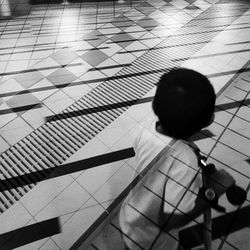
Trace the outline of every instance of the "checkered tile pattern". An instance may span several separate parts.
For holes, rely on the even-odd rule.
[[[249,66],[245,66],[249,59],[249,5],[242,1],[196,0],[135,0],[130,3],[102,2],[91,1],[66,5],[44,5],[30,6],[30,12],[18,17],[18,10],[25,4],[18,4],[13,11],[15,18],[0,22],[0,145],[1,180],[25,173],[53,167],[131,147],[130,137],[137,123],[147,127],[151,120],[149,100],[153,97],[155,82],[165,70],[176,65],[195,69],[208,76],[217,91],[222,91],[228,81],[231,86],[219,100],[215,123],[208,129],[213,138],[200,135],[199,146],[218,166],[225,167],[230,170],[242,186],[249,189],[249,125],[249,83]],[[76,172],[52,179],[6,191],[0,193],[1,225],[0,234],[55,217],[60,218],[62,229],[61,233],[28,244],[26,249],[69,249],[82,236],[89,236],[89,230],[98,217],[112,216],[113,203],[120,199],[120,195],[130,183],[131,178],[136,174],[133,157],[122,161],[114,162],[91,169]],[[216,242],[215,245],[236,249],[245,249],[237,241],[239,231]],[[117,236],[120,228],[115,221],[107,227]],[[89,249],[105,249],[99,237]],[[230,81],[244,65],[246,69],[243,75]],[[131,99],[141,99],[140,105],[132,105]],[[121,103],[116,108],[107,106],[116,102]],[[99,113],[99,106],[111,108]],[[93,114],[78,115],[84,110]],[[46,118],[55,119],[52,123],[46,123]],[[65,112],[72,116],[62,120]],[[122,241],[116,243],[122,247]],[[245,228],[240,233],[245,234]],[[237,169],[230,167],[237,165]]]
[[[16,44],[11,55],[14,61],[14,55],[20,55],[23,59],[27,53],[26,60],[17,62],[22,66],[28,64],[33,65],[23,70],[12,70],[11,59],[2,74],[1,95],[1,110],[8,110],[8,114],[3,114],[4,123],[2,129],[8,129],[9,118],[11,112],[25,121],[27,127],[34,129],[32,125],[22,115],[32,108],[50,111],[55,114],[65,108],[75,100],[75,95],[80,96],[79,92],[67,91],[67,87],[76,82],[80,82],[95,69],[96,75],[101,74],[103,79],[117,73],[121,68],[115,66],[121,64],[130,64],[151,48],[166,38],[164,34],[166,29],[172,30],[169,34],[180,27],[176,24],[178,20],[172,21],[180,14],[186,14],[190,20],[194,17],[188,13],[195,5],[199,15],[201,12],[200,7],[205,6],[210,7],[212,3],[200,1],[177,1],[145,2],[135,1],[133,7],[124,12],[117,12],[115,17],[108,15],[106,19],[99,24],[100,28],[95,30],[98,20],[93,20],[93,15],[87,13],[88,5],[79,10],[83,14],[77,24],[73,18],[71,23],[64,22],[62,18],[73,17],[78,9],[72,8],[68,10],[61,7],[54,11],[47,11],[46,16],[51,16],[54,20],[46,19],[42,24],[38,19],[32,20],[33,16],[39,15],[39,12],[31,12],[27,19],[27,23],[17,22],[18,27],[24,27],[21,31],[23,35],[16,40]],[[4,38],[2,44],[3,48],[8,37],[8,33],[3,26]],[[31,32],[38,39],[22,37]],[[31,56],[27,55],[31,46],[40,48],[32,51]],[[161,26],[161,20],[168,20],[168,16],[172,17],[171,22],[166,22]],[[77,27],[78,31],[84,27],[83,35],[72,27]],[[60,103],[60,108],[53,108]],[[50,103],[53,99],[57,104]],[[56,38],[56,32],[60,32]],[[58,95],[58,91],[64,95]],[[62,13],[61,17],[57,16]],[[11,39],[10,44],[14,39]]]

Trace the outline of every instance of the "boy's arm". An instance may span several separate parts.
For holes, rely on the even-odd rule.
[[[165,231],[168,231],[172,229],[177,228],[184,226],[199,216],[204,212],[210,207],[211,207],[210,203],[208,202],[200,190],[195,201],[195,205],[194,205],[193,209],[187,212],[183,213],[179,211],[177,213],[171,214],[166,214],[165,212],[165,221],[163,225]],[[207,178],[207,188],[212,188],[217,196],[219,197],[225,193],[227,189],[235,183],[235,181],[231,175],[229,173],[222,169],[223,170],[217,170],[211,175]]]

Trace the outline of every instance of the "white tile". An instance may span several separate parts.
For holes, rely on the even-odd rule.
[[[157,38],[158,37],[152,38],[148,38],[144,36],[143,35],[143,40],[140,41],[149,48],[152,48],[157,45],[161,42],[161,39]]]
[[[104,211],[104,210],[100,205],[96,205],[91,207],[90,207],[77,211],[62,227],[62,233],[58,235],[53,236],[52,238],[61,249],[69,249],[79,238],[96,220]]]
[[[102,185],[104,185],[107,180],[117,171],[119,170],[119,168],[125,163],[122,161],[118,161],[114,162],[103,165],[89,169],[88,169],[84,172],[76,179],[78,183],[80,183],[92,196],[98,189],[102,189]]]
[[[14,113],[10,113],[6,114],[2,114],[1,116],[0,123],[0,128],[4,127],[7,124],[16,118],[18,116]],[[5,103],[4,103],[0,105],[0,110],[7,110],[11,108]]]
[[[77,161],[88,158],[98,156],[98,155],[107,153],[111,151],[101,140],[96,137],[95,137],[92,139],[80,149],[65,161],[64,164],[65,164]]]
[[[135,50],[144,50],[144,54],[146,52],[148,48],[146,47],[148,46],[146,46],[140,42],[138,41],[136,41],[132,43],[126,47],[126,50],[130,52],[133,52]]]
[[[90,87],[93,88],[95,87],[106,80],[107,76],[100,71],[98,70],[94,70],[96,71],[89,71],[84,74],[80,77],[81,80],[85,82],[85,84],[89,84]],[[91,80],[95,80],[94,82]],[[92,82],[89,82],[90,81]]]
[[[20,202],[25,206],[28,211],[34,216],[41,210],[45,207],[54,199],[68,186],[73,182],[73,178],[71,176],[67,175],[51,179],[46,180],[39,183],[31,190],[21,198]]]
[[[109,77],[112,76],[118,72],[124,67],[120,65],[116,62],[110,58],[106,60],[105,61],[98,65],[98,67],[101,71],[103,73]]]
[[[0,62],[0,72],[1,74],[5,72],[5,68],[8,62]]]
[[[173,0],[171,1],[170,2],[170,3],[178,8],[182,9],[188,6],[189,4],[189,3],[183,0]]]
[[[62,216],[66,214],[71,213],[78,210],[90,197],[90,195],[75,181],[68,186],[59,194],[43,209],[35,216],[36,220],[41,221],[47,220],[48,219],[57,217]]]
[[[59,113],[68,107],[75,102],[74,101],[73,99],[72,99],[62,91],[60,90],[50,96],[44,100],[44,104],[55,113]]]
[[[11,145],[13,145],[26,136],[30,133],[32,132],[32,128],[22,119],[19,117],[17,117],[6,125],[0,129],[0,133],[5,140]]]
[[[105,35],[114,35],[120,32],[121,30],[115,26],[111,23],[106,23],[108,24],[105,24],[102,26],[101,27],[99,30],[99,32]]]
[[[53,115],[54,113],[49,110],[46,106],[41,106],[43,107],[39,108],[39,112],[38,113],[36,109],[33,109],[29,110],[22,115],[22,118],[30,125],[35,129],[36,129],[46,123],[46,117],[49,116]]]
[[[143,28],[138,25],[133,25],[129,27],[124,30],[126,32],[130,35],[136,39],[138,39],[147,33],[147,31]]]
[[[7,80],[2,82],[1,84],[0,82],[0,93],[3,94],[7,94],[13,92],[19,92],[25,89],[24,88],[24,87],[15,80],[16,79],[11,78]],[[15,95],[9,95],[11,96],[7,96],[3,98],[6,101]]]
[[[1,136],[0,139],[0,154],[9,148],[10,146]]]
[[[85,73],[90,69],[93,67],[86,62],[80,58],[78,58],[73,61],[66,67],[65,68],[71,72],[76,76],[79,77]],[[81,64],[79,65],[73,65],[75,64]]]
[[[152,103],[150,102],[146,103],[144,103],[135,105],[131,107],[126,111],[126,115],[130,117],[136,121],[138,122],[142,122],[147,115],[151,112],[152,112]]]
[[[79,100],[81,98],[93,89],[87,84],[81,83],[83,84],[78,85],[78,84],[74,84],[74,82],[66,87],[61,90],[64,92],[73,99],[75,100]],[[79,80],[74,81],[76,82],[77,83],[79,83]]]
[[[228,74],[230,75],[225,75],[214,77],[209,79],[211,82],[214,88],[216,93],[217,93],[226,86],[226,85],[229,81],[234,75],[232,74]]]
[[[7,66],[5,72],[19,72],[26,69],[28,65],[29,60],[20,60],[16,61],[10,61]]]
[[[128,165],[124,163],[115,174],[110,177],[106,182],[94,195],[94,196],[96,200],[104,205],[104,201],[105,202],[116,199],[126,187],[130,184],[133,179],[135,175],[135,171]]]
[[[1,234],[20,228],[26,225],[30,221],[33,219],[31,215],[28,212],[22,205],[20,202],[16,202],[15,204],[10,207],[10,208],[0,215],[0,223],[1,225],[0,230],[0,234]]]
[[[97,137],[106,145],[111,148],[116,142],[123,139],[129,131],[131,129],[136,125],[136,121],[125,114],[123,114],[123,115],[119,117],[113,122],[103,130],[99,133],[98,133]]]
[[[46,76],[49,75],[44,73],[47,72],[43,70],[48,69],[51,67],[54,68],[50,70],[54,71],[60,66],[59,63],[57,63],[54,59],[50,57],[43,59],[44,55],[39,53],[43,53],[41,52],[38,53],[40,54],[35,54],[37,59],[37,57],[42,59],[43,60],[34,65],[32,66],[37,69],[43,74]],[[49,55],[52,53],[50,52],[46,52],[47,55]],[[33,56],[34,58],[34,55]]]
[[[34,92],[32,92],[32,96],[33,95],[38,99],[41,101],[42,101],[53,94],[54,93],[58,91],[58,89],[49,81],[45,78],[43,79],[34,85],[29,89],[34,90]],[[50,89],[45,89],[48,88]]]
[[[50,239],[46,241],[45,244],[44,244],[38,249],[41,250],[61,250],[52,239]]]
[[[129,64],[133,62],[136,58],[136,57],[131,54],[131,53],[126,53],[122,54],[114,54],[116,55],[112,56],[112,59],[121,64]]]

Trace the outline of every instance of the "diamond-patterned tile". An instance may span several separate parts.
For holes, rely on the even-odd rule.
[[[113,76],[115,74],[120,71],[123,67],[123,65],[119,64],[110,58],[111,59],[108,59],[102,63],[98,65],[98,69],[103,73],[109,77]]]
[[[49,96],[58,90],[50,81],[45,78],[44,79],[40,81],[36,84],[31,87],[30,90],[35,97],[40,101],[42,101]]]
[[[39,71],[31,69],[30,72],[21,72],[16,76],[13,78],[18,82],[26,89],[30,87],[42,79],[43,79],[43,76]]]
[[[82,75],[90,69],[93,67],[82,59],[82,58],[79,57],[73,61],[71,61],[73,62],[64,68],[66,69],[72,73],[77,77],[81,76]]]
[[[139,11],[135,9],[132,10],[123,14],[125,16],[132,21],[136,21],[141,19],[141,18],[145,17],[145,15]]]
[[[93,89],[87,84],[84,84],[83,82],[77,81],[77,84],[72,83],[74,84],[67,86],[67,87],[62,89],[62,91],[72,98],[72,99],[77,100],[84,96],[85,95],[90,91]],[[82,84],[78,84],[78,83],[82,83]]]
[[[195,0],[197,1],[193,2],[193,6],[194,6],[202,10],[205,10],[211,6],[211,4],[206,1],[202,0]]]
[[[2,102],[6,101],[12,97],[12,95],[8,95],[9,93],[14,92],[19,92],[23,90],[25,90],[25,88],[19,83],[15,80],[15,79],[11,78],[5,81],[0,84],[0,97],[2,94]],[[6,95],[8,96],[5,96]]]
[[[53,59],[54,58],[48,57],[40,61],[34,65],[33,64],[33,68],[35,68],[41,72],[43,76],[46,76],[53,72],[60,67],[62,66]]]
[[[129,27],[135,23],[128,18],[128,17],[122,15],[118,17],[117,17],[113,20],[112,24],[122,30],[123,30]]]
[[[33,109],[29,110],[22,115],[22,118],[31,126],[35,129],[36,129],[41,126],[46,122],[46,117],[49,116],[53,115],[53,114],[45,105],[40,108],[38,113],[36,109]]]
[[[176,7],[180,9],[183,9],[189,5],[190,4],[186,1],[182,0],[172,0],[170,3]]]
[[[60,90],[53,94],[45,100],[44,99],[44,104],[53,112],[57,114],[65,109],[69,106],[74,103],[74,100],[72,99],[62,91]]]
[[[93,31],[89,33],[84,35],[83,38],[83,39],[91,45],[95,47],[96,47],[102,44],[107,40],[108,40],[108,38],[100,32],[98,30],[94,30],[96,31]]]
[[[40,101],[31,93],[24,93],[26,94],[16,95],[10,99],[6,101],[6,102],[10,108],[14,109],[17,108],[24,108],[27,106],[28,109],[33,108],[31,107],[40,104]],[[23,112],[22,110],[21,114]]]
[[[146,2],[141,3],[138,7],[136,7],[137,10],[145,15],[149,15],[150,14],[156,10],[156,8],[150,4]]]
[[[135,41],[135,37],[134,39],[132,36],[125,32],[121,32],[117,34],[110,38],[112,41],[116,43],[123,48],[127,47],[129,45]]]
[[[135,56],[125,50],[120,51],[118,54],[117,54],[112,57],[112,59],[121,64],[129,64],[133,62],[136,58]]]
[[[82,55],[81,58],[86,61],[86,62],[94,67],[95,67],[99,64],[101,63],[107,59],[108,59],[108,56],[100,50],[91,50],[87,52]]]
[[[66,65],[70,63],[78,57],[78,56],[73,50],[66,48],[62,49],[61,49],[51,55],[51,58],[55,60],[58,64],[62,65]]]
[[[167,3],[158,9],[160,10],[161,10],[161,11],[169,16],[171,16],[179,12],[180,10],[180,9],[174,6],[169,3]]]
[[[47,76],[47,79],[51,82],[56,86],[60,87],[60,85],[69,84],[78,78],[72,73],[66,69],[64,68],[60,68],[55,71]]]
[[[11,145],[13,145],[26,136],[30,133],[32,132],[32,128],[22,119],[19,117],[17,117],[17,118],[13,120],[6,125],[0,129],[0,133],[5,140]]]
[[[17,114],[15,113],[10,112],[6,113],[5,111],[9,111],[11,108],[5,103],[4,103],[0,105],[0,128],[4,126],[17,117]]]
[[[107,40],[103,46],[102,45],[98,47],[100,50],[108,56],[109,56],[109,57],[113,55],[122,49],[122,47],[110,40]]]
[[[155,20],[154,19],[149,17],[144,17],[146,18],[141,19],[135,23],[137,23],[137,25],[139,25],[143,28],[148,31],[150,31],[159,25],[159,23]]]
[[[121,30],[120,28],[116,27],[111,23],[107,23],[109,24],[106,24],[102,26],[101,27],[99,30],[100,32],[108,37],[112,36],[120,32]]]

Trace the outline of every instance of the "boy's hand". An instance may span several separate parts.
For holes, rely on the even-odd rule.
[[[235,184],[235,180],[234,179],[228,172],[223,169],[219,170],[215,170],[215,172],[207,176],[206,175],[206,179],[207,185],[205,186],[212,188],[218,196],[218,197],[222,195],[226,192],[228,188]]]

